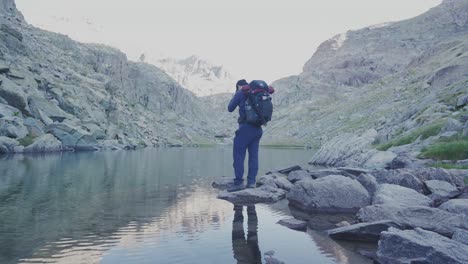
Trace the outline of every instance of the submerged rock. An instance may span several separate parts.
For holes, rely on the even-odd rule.
[[[436,264],[441,263],[468,263],[468,246],[440,235],[436,233],[418,228],[414,230],[406,230],[404,231],[392,228],[388,231],[382,232],[381,239],[379,242],[379,247],[377,253],[377,261],[382,264],[415,263],[432,263]]]
[[[328,231],[328,235],[333,238],[338,239],[355,241],[374,242],[378,242],[381,232],[386,231],[391,227],[399,228],[399,225],[391,221],[384,220],[376,222],[368,223],[362,223],[341,227],[334,229]]]
[[[274,188],[270,186],[262,186],[258,188],[250,188],[235,192],[231,192],[224,191],[219,194],[218,197],[220,199],[226,200],[235,204],[246,205],[260,203],[273,203],[285,198],[287,192],[278,188]]]
[[[370,197],[367,191],[358,181],[339,175],[333,175],[315,180],[305,180],[297,182],[291,190],[287,197],[291,204],[304,210],[316,212],[356,212],[361,208],[370,204]]]
[[[297,230],[304,231],[307,229],[307,222],[293,218],[289,218],[287,219],[283,219],[278,222],[278,224],[285,226],[291,229]]]
[[[382,204],[378,204],[365,207],[360,210],[357,215],[358,219],[363,222],[373,222],[385,220],[389,220],[395,222],[403,228],[414,228],[419,227],[428,230],[433,231],[448,237],[452,236],[456,229],[460,228],[463,229],[468,230],[468,218],[463,215],[451,213],[443,210],[423,206],[407,207],[395,206]]]
[[[395,206],[429,206],[432,201],[430,198],[423,195],[419,193],[414,190],[397,185],[387,184],[382,184],[377,190],[373,200],[373,204],[387,204]]]

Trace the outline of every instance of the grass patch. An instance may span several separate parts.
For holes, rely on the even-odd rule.
[[[430,158],[438,160],[461,160],[468,159],[468,139],[457,139],[453,141],[444,142],[440,142],[430,146],[422,150],[420,157],[426,158]]]
[[[35,137],[31,136],[33,135],[28,134],[27,136],[23,138],[18,140],[19,144],[22,146],[26,147],[30,145],[34,142]]]
[[[422,139],[426,139],[432,136],[438,135],[440,132],[444,124],[443,122],[437,122],[417,129],[412,132],[407,134],[403,134],[403,135],[386,143],[378,145],[376,147],[378,150],[385,151],[394,146],[400,146],[410,144],[416,141],[420,137]]]
[[[436,163],[431,165],[431,167],[437,168],[452,169],[459,169],[468,170],[468,165],[460,165],[444,163],[440,162],[436,162]],[[468,182],[468,178],[465,178],[465,184],[467,180]]]

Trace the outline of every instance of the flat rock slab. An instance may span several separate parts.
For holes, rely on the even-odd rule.
[[[233,185],[233,180],[235,180],[231,177],[224,176],[224,177],[219,178],[212,182],[212,187],[222,190],[226,190],[228,188]]]
[[[332,175],[340,175],[348,177],[352,177],[353,175],[343,170],[336,169],[334,168],[330,168],[328,169],[323,169],[312,171],[310,173],[311,177],[315,179],[326,177]]]
[[[418,228],[414,230],[407,230],[403,231],[391,227],[388,231],[382,232],[381,239],[379,242],[379,247],[377,253],[377,261],[382,264],[417,263],[468,263],[468,246],[440,235],[436,233]]]
[[[450,200],[442,204],[439,208],[439,209],[444,210],[449,212],[458,214],[462,214],[468,217],[468,199],[452,199],[454,200]]]
[[[424,182],[426,186],[432,194],[434,194],[440,196],[447,196],[458,191],[456,187],[448,182],[436,180],[430,180]]]
[[[298,230],[303,231],[307,230],[307,222],[293,218],[289,218],[287,219],[283,219],[278,222],[278,224],[282,225],[294,230]]]
[[[465,215],[456,214],[435,208],[421,206],[411,207],[406,207],[386,205],[379,204],[362,208],[357,215],[358,219],[363,222],[373,222],[385,220],[390,220],[398,224],[403,228],[417,228],[417,227],[436,232],[450,238],[458,228],[468,230],[468,219]]]
[[[376,192],[373,200],[373,204],[388,204],[398,206],[429,206],[432,201],[430,198],[423,195],[412,189],[407,188],[402,186],[390,184],[383,184],[379,186]]]
[[[335,239],[349,240],[354,241],[372,242],[376,242],[379,240],[381,232],[386,231],[391,227],[399,228],[399,225],[391,221],[386,220],[382,221],[368,223],[361,223],[342,227],[334,229],[328,231],[329,236]]]
[[[349,212],[356,212],[361,208],[370,204],[370,197],[367,191],[358,181],[339,175],[333,175],[315,180],[310,179],[297,182],[288,194],[287,197],[291,204],[306,211],[317,212],[342,213]]]
[[[218,196],[219,200],[220,199],[226,200],[235,204],[244,205],[254,204],[259,203],[273,203],[285,198],[287,192],[278,188],[273,188],[269,186],[262,186],[262,187],[250,189],[246,189],[239,191],[230,193],[226,191],[221,192]]]

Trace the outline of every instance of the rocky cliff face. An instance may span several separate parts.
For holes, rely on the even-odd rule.
[[[463,104],[456,106],[457,99],[468,92],[468,0],[448,0],[424,14],[409,20],[366,28],[341,34],[323,43],[304,67],[303,73],[274,82],[277,92],[274,99],[277,107],[274,120],[265,133],[265,142],[298,143],[318,145],[331,138],[346,132],[359,133],[371,128],[379,131],[378,142],[385,142],[399,136],[438,122],[445,122],[449,118],[459,119],[466,114]]]
[[[78,43],[65,36],[37,29],[27,24],[16,9],[13,0],[2,0],[0,9],[0,152],[23,151],[23,147],[28,145],[48,134],[55,136],[62,144],[62,149],[124,148],[146,145],[179,144],[207,142],[214,134],[200,101],[190,92],[182,88],[179,84],[157,67],[147,64],[128,61],[125,54],[112,48],[100,45]]]

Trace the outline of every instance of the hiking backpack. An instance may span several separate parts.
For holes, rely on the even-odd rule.
[[[253,80],[249,85],[250,88],[247,93],[247,98],[245,102],[246,122],[252,125],[259,126],[266,125],[270,121],[272,117],[273,109],[272,99],[270,95],[269,86],[264,81],[258,80]]]

